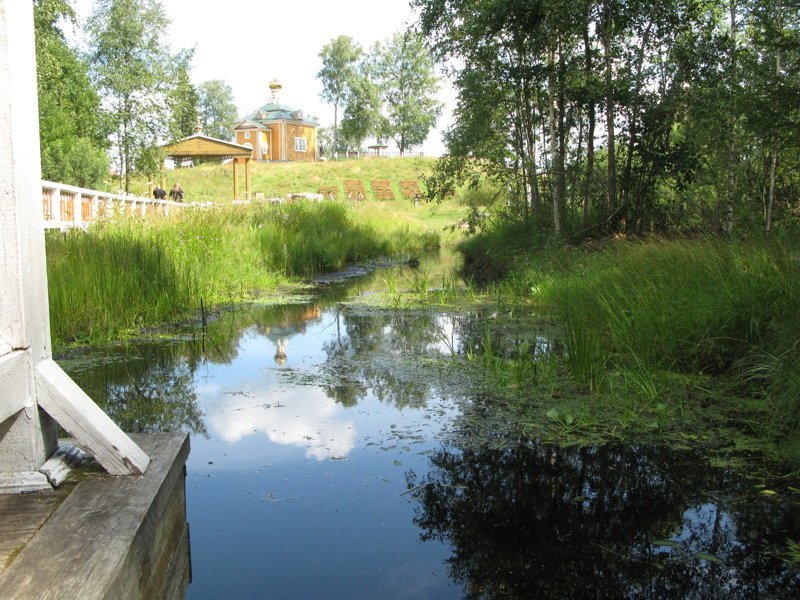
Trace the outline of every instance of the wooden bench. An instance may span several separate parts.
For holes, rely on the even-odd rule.
[[[348,200],[364,200],[366,196],[363,182],[360,180],[345,180],[344,182],[345,194]]]
[[[319,186],[318,193],[322,195],[324,200],[334,200],[338,199],[339,195],[339,188],[337,184],[332,186]]]
[[[371,183],[374,195],[376,200],[395,200],[395,196],[394,192],[391,188],[390,180],[385,180],[372,180]]]
[[[421,197],[421,193],[418,181],[414,180],[401,180],[399,183],[404,197],[410,199]]]

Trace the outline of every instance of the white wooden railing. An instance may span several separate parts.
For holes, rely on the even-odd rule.
[[[191,207],[207,207],[191,203],[183,203],[98,191],[42,180],[42,205],[45,229],[56,228],[65,229],[75,227],[85,227],[90,223],[122,216],[136,217],[157,216],[166,216],[179,210]]]

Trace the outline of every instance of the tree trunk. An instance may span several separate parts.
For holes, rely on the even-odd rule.
[[[333,157],[334,159],[338,158],[338,105],[334,103],[334,123],[333,146]]]
[[[765,235],[769,237],[772,227],[772,219],[774,203],[774,198],[776,174],[776,170],[778,159],[778,145],[774,135],[773,136],[771,154],[769,184],[769,190],[766,220]],[[782,1],[778,0],[776,10],[777,28],[780,34],[783,28],[782,7]],[[776,49],[775,70],[776,81],[780,78],[781,64],[781,49],[779,44]]]
[[[610,0],[605,0],[603,41],[604,47],[606,98],[607,140],[608,183],[607,192],[608,212],[613,213],[616,209],[617,184],[616,179],[616,151],[615,128],[615,103],[613,85],[612,35],[612,25],[613,21],[611,4]]]
[[[652,27],[652,21],[650,21],[642,37],[642,41],[636,61],[634,79],[636,83],[634,100],[631,101],[628,117],[629,136],[622,179],[623,191],[623,206],[629,206],[631,202],[631,196],[633,185],[632,179],[633,159],[634,150],[637,139],[637,112],[639,108],[638,98],[642,87],[642,75],[645,52]],[[646,220],[649,215],[641,214],[641,205],[637,202],[635,215],[637,220]]]
[[[557,73],[557,87],[558,117],[557,121],[558,127],[557,182],[557,196],[559,204],[559,218],[560,222],[557,227],[557,233],[560,233],[563,227],[563,221],[566,210],[566,150],[567,146],[566,139],[566,110],[565,87],[563,79],[564,75],[563,60],[563,54],[560,36],[559,35]]]
[[[591,91],[588,106],[588,123],[586,161],[586,172],[584,181],[583,196],[583,220],[584,226],[588,226],[590,217],[590,206],[591,190],[593,181],[594,161],[595,107],[593,93]],[[587,11],[586,21],[584,31],[585,59],[585,74],[587,81],[592,77],[593,69],[593,64],[591,48],[591,43],[589,35],[589,15]]]
[[[727,200],[725,226],[726,235],[732,235],[734,224],[735,186],[735,167],[736,163],[735,150],[735,131],[736,119],[735,102],[732,96],[735,94],[736,76],[736,4],[735,0],[730,0],[730,6],[731,62],[731,105],[730,110],[727,170]]]
[[[548,81],[548,100],[550,139],[550,168],[551,188],[553,191],[552,201],[553,211],[553,220],[554,230],[557,235],[561,235],[562,219],[560,208],[562,204],[560,196],[560,184],[558,181],[558,175],[556,172],[558,168],[558,136],[556,118],[555,112],[557,99],[556,97],[555,46],[552,46],[548,51],[548,64],[549,68]]]

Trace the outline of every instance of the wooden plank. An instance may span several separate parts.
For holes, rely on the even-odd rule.
[[[96,459],[99,464],[111,474],[116,475],[140,474],[146,470],[150,459],[88,396],[53,360],[47,360],[36,365],[35,376],[37,400],[40,406],[76,439],[77,443]]]
[[[0,397],[0,424],[24,408],[33,406],[31,384],[30,359],[26,351],[17,351],[0,356],[0,389],[2,393]]]
[[[34,492],[49,491],[53,489],[46,477],[42,473],[31,471],[30,472],[10,473],[4,473],[0,474],[0,494],[25,494]]]
[[[185,462],[189,451],[188,435],[181,433],[166,434],[139,434],[132,437],[152,456],[152,465],[143,476],[115,477],[101,476],[81,481],[4,573],[0,574],[0,598],[35,598],[39,600],[60,600],[67,598],[125,600],[129,598],[165,597],[149,588],[151,565],[161,572],[150,552],[151,546],[163,548],[167,540],[183,540],[180,520],[185,521],[185,513],[181,513],[182,491],[176,491],[177,486],[184,487]]]
[[[65,497],[65,493],[55,493],[51,491],[47,493],[18,495],[0,495],[0,573],[3,572],[55,510]]]

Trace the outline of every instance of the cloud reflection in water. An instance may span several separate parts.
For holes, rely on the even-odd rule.
[[[220,392],[214,399],[208,398],[207,421],[211,431],[227,442],[234,443],[256,432],[264,432],[270,441],[277,444],[306,448],[305,456],[319,461],[344,457],[355,447],[356,429],[351,420],[337,420],[336,415],[344,409],[319,389],[311,387],[294,388],[276,390],[228,393]]]

